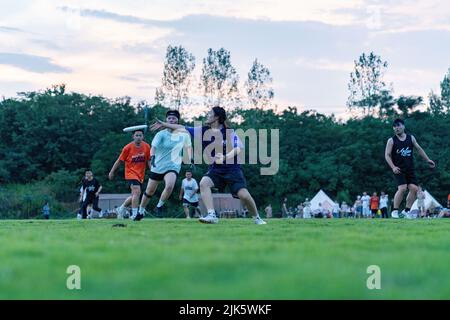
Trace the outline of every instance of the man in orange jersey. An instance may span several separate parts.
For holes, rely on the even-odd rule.
[[[146,166],[147,164],[151,168],[150,157],[150,145],[143,141],[144,137],[144,132],[141,130],[136,130],[133,134],[133,141],[124,147],[119,157],[114,164],[109,174],[109,178],[111,181],[114,177],[115,172],[122,163],[125,163],[125,179],[128,183],[131,189],[131,194],[117,210],[118,216],[123,216],[126,211],[126,207],[131,203],[132,211],[131,219],[133,219],[137,216],[142,185],[144,181]]]

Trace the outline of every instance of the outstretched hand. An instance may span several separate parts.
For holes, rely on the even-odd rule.
[[[434,161],[430,160],[426,161],[428,162],[430,168],[435,168],[436,165],[435,165]]]
[[[156,119],[154,123],[150,126],[150,130],[153,131],[159,130],[163,128],[164,126],[161,124],[164,122],[160,121],[162,120]]]

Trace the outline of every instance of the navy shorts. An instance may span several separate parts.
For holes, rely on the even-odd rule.
[[[184,198],[183,199],[183,206],[192,206],[197,208],[199,204],[198,200],[197,202],[191,202]]]
[[[142,187],[142,183],[138,180],[134,179],[130,180],[126,180],[128,184],[130,187],[133,186],[139,186],[140,188]]]
[[[149,175],[149,178],[156,181],[163,181],[165,175],[171,172],[175,173],[177,179],[178,177],[178,172],[177,172],[174,170],[170,170],[161,174],[159,173],[155,173],[151,171]]]
[[[236,170],[225,172],[220,172],[213,170],[209,170],[205,176],[209,177],[212,181],[214,183],[214,187],[219,189],[219,192],[224,192],[226,186],[228,186],[233,197],[238,198],[237,194],[239,190],[243,188],[247,188],[246,180],[241,169]]]
[[[394,174],[395,179],[398,186],[403,185],[407,185],[412,184],[417,186],[418,184],[417,179],[413,170],[408,172],[402,172],[398,174]]]

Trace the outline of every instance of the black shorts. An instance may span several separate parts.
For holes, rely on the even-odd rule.
[[[184,198],[183,199],[183,206],[189,206],[198,207],[199,203],[198,201],[196,202],[191,202]]]
[[[175,173],[177,179],[178,177],[178,172],[177,172],[174,170],[170,170],[161,174],[157,173],[155,173],[151,171],[149,175],[149,178],[156,181],[163,181],[165,175],[171,172]]]
[[[233,197],[238,198],[237,194],[239,190],[243,188],[247,188],[246,182],[245,178],[241,169],[236,170],[223,173],[212,170],[209,170],[205,176],[209,177],[212,181],[214,183],[214,187],[219,189],[219,192],[224,192],[226,186],[229,186],[230,191]]]
[[[126,180],[128,184],[130,187],[133,186],[139,186],[141,189],[142,185],[142,184],[139,180],[133,179],[129,180]]]
[[[408,172],[402,172],[399,174],[394,174],[395,179],[398,186],[403,185],[410,185],[408,184],[418,185],[417,179],[413,170]]]

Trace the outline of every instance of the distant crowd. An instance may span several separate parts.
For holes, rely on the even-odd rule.
[[[283,218],[304,218],[302,219],[316,218],[390,218],[390,214],[391,202],[388,195],[382,191],[379,197],[376,191],[370,197],[367,192],[363,192],[362,195],[358,195],[353,203],[348,203],[344,200],[340,205],[336,202],[332,206],[319,203],[317,208],[312,208],[310,199],[306,197],[305,201],[300,203],[296,206],[289,206],[288,198],[284,198],[281,205],[281,211],[277,214]],[[431,206],[427,207],[425,204],[425,193],[420,186],[417,195],[417,209],[412,211],[408,217],[415,218],[433,218],[450,217],[450,194],[448,195],[447,208],[436,206]],[[265,209],[266,217],[270,218],[274,217],[272,206],[269,204]]]

